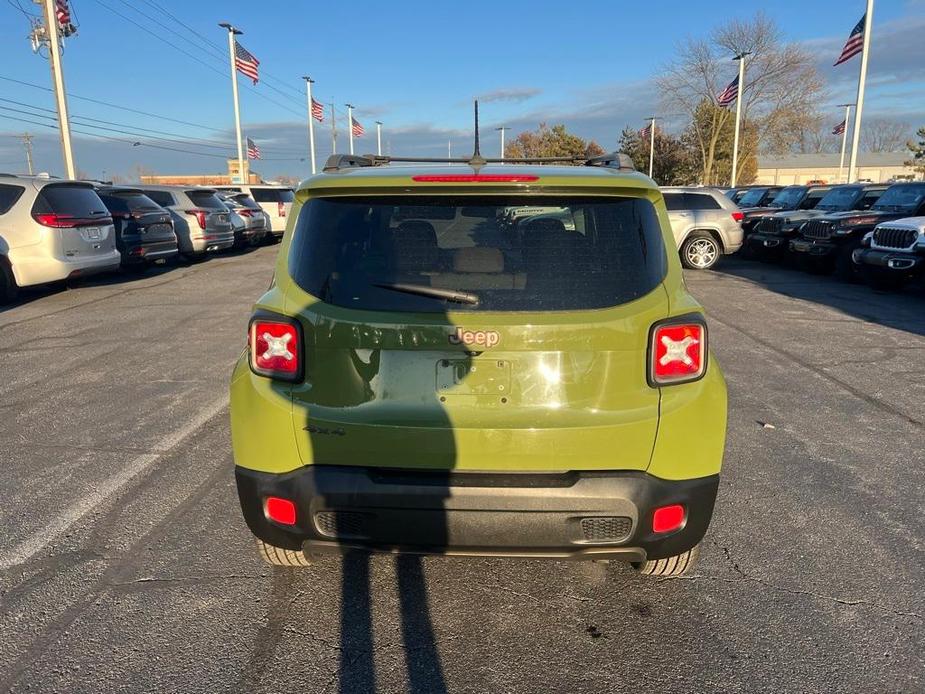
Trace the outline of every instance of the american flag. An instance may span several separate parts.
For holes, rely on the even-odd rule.
[[[737,75],[732,82],[719,94],[717,96],[717,102],[720,107],[726,107],[733,103],[738,96],[739,88],[739,78]]]
[[[258,83],[258,74],[259,60],[244,48],[235,40],[234,45],[235,68],[240,72],[251,79],[255,85]]]
[[[844,120],[838,124],[833,128],[832,133],[834,135],[840,135],[845,133],[846,127],[846,120]]]
[[[260,150],[256,143],[249,137],[246,140],[247,158],[252,159],[260,159],[261,155]]]
[[[351,117],[351,123],[352,133],[354,137],[362,137],[365,133],[365,129],[355,118]]]
[[[639,134],[642,139],[649,140],[652,132],[652,127],[651,123],[639,130]]]
[[[324,118],[324,106],[319,102],[312,97],[311,102],[311,113],[314,118],[320,122],[323,122]]]
[[[856,55],[860,54],[863,50],[865,22],[866,22],[866,12],[852,30],[846,43],[844,46],[840,55],[834,64],[834,66],[840,65]]]

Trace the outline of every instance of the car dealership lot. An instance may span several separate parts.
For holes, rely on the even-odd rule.
[[[226,394],[231,365],[243,346],[250,305],[270,281],[275,246],[124,280],[102,277],[67,291],[30,291],[0,314],[0,688],[27,691],[387,691],[440,692],[692,690],[845,691],[920,691],[925,684],[922,644],[925,583],[922,471],[925,427],[925,297],[919,291],[888,295],[779,267],[725,259],[714,272],[687,275],[691,290],[707,306],[714,352],[724,367],[730,390],[729,438],[716,513],[694,576],[657,582],[616,564],[394,557],[324,559],[304,570],[272,569],[258,560],[234,495]]]

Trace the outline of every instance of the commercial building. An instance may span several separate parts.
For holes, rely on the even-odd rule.
[[[760,156],[755,183],[784,185],[803,184],[813,181],[831,183],[846,182],[849,155],[846,154],[844,169],[840,172],[840,153],[823,153],[819,154],[794,154],[781,157]],[[876,183],[903,180],[915,180],[917,176],[913,168],[903,164],[909,157],[908,153],[896,152],[892,153],[860,153],[858,163],[858,178]]]
[[[142,175],[140,179],[142,184],[173,185],[201,185],[206,186],[227,185],[240,182],[242,178],[238,177],[238,159],[227,159],[228,173],[198,174],[152,175]],[[249,184],[261,183],[262,179],[259,173],[250,170],[248,162],[244,162]]]

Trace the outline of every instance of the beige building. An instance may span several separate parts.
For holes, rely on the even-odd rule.
[[[795,154],[782,157],[760,156],[755,183],[784,185],[803,184],[813,181],[832,183],[844,182],[847,172],[849,155],[846,154],[844,169],[839,177],[840,153]],[[904,162],[909,158],[908,153],[860,153],[858,164],[858,179],[879,183],[897,180],[916,180],[916,175],[912,167],[905,166]]]
[[[228,185],[241,181],[238,177],[238,159],[227,159],[228,173],[200,174],[154,175],[141,175],[141,183],[163,185],[201,185],[205,186]],[[245,161],[245,169],[247,173],[249,183],[254,184],[263,182],[258,172],[250,171],[249,162]]]

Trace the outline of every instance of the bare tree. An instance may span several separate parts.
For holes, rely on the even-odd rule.
[[[708,39],[689,38],[678,47],[676,59],[664,68],[664,73],[657,81],[664,106],[670,109],[681,109],[691,117],[701,155],[704,181],[711,180],[719,141],[724,127],[734,115],[731,109],[715,109],[709,119],[694,119],[698,109],[706,101],[714,104],[716,96],[735,75],[733,57],[747,52],[746,78],[741,90],[743,118],[756,128],[760,146],[767,151],[788,151],[794,144],[793,123],[805,118],[822,96],[822,84],[811,55],[796,45],[783,43],[776,23],[761,12],[751,20],[732,20],[714,30]],[[740,152],[740,160],[750,153]]]
[[[861,130],[861,146],[864,151],[875,153],[888,152],[901,152],[906,149],[906,145],[912,127],[908,124],[880,118],[878,119],[868,119],[864,121]]]

